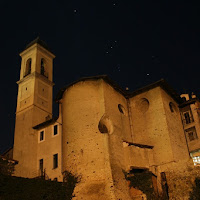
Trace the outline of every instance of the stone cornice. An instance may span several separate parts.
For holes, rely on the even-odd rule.
[[[34,72],[26,76],[22,79],[16,82],[18,85],[25,81],[26,81],[35,77],[39,78],[46,83],[51,86],[54,86],[55,84],[42,75],[37,72]]]

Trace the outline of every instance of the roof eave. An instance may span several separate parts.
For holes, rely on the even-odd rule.
[[[56,122],[58,118],[59,117],[54,117],[56,118],[53,118],[49,120],[39,124],[33,127],[32,128],[36,130],[37,130],[47,127],[47,126],[52,124]]]
[[[122,94],[125,98],[130,98],[137,95],[141,93],[149,90],[159,86],[163,89],[179,104],[183,101],[182,100],[176,91],[163,79],[148,85],[133,92],[129,92],[124,90],[107,76],[108,75],[98,75],[100,76],[85,77],[77,80],[66,86],[59,91],[55,99],[56,102],[58,102],[61,100],[64,93],[66,89],[77,83],[82,81],[93,80],[102,79],[110,85],[117,91]]]

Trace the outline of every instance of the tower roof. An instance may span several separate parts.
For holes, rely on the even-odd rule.
[[[38,37],[32,41],[26,46],[24,50],[28,49],[30,47],[35,44],[38,44],[53,54],[54,54],[44,41],[43,41]]]

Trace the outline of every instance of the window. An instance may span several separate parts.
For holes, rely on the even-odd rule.
[[[40,74],[46,77],[47,79],[48,77],[48,73],[46,69],[46,63],[44,59],[44,58],[41,59],[41,63],[40,68],[41,66],[40,70]]]
[[[189,141],[192,141],[198,139],[198,138],[195,127],[192,127],[188,129],[187,128],[186,132],[188,135]]]
[[[40,159],[39,162],[39,168],[40,174],[42,177],[43,173],[43,159]]]
[[[181,98],[185,103],[187,101],[186,98],[187,97],[183,97]]]
[[[140,112],[144,114],[145,113],[148,111],[149,107],[149,103],[148,99],[144,98],[142,98],[138,101],[137,106],[137,108]]]
[[[58,125],[54,125],[54,130],[53,135],[57,135],[58,133]]]
[[[54,154],[53,157],[53,169],[57,168],[58,166],[58,154]]]
[[[26,67],[24,77],[30,74],[31,72],[31,66],[32,60],[33,59],[29,58],[26,63]]]
[[[200,165],[200,156],[196,156],[192,158],[194,163],[194,165]]]
[[[44,131],[41,131],[40,134],[40,141],[43,141],[44,139]]]
[[[169,106],[171,112],[175,112],[176,110],[176,106],[171,102],[170,101]]]
[[[188,136],[190,141],[197,139],[197,135],[196,132],[188,132]]]
[[[125,115],[125,108],[120,104],[118,104],[118,108],[121,113]]]
[[[42,57],[41,62],[41,75],[45,76],[45,68],[44,59]]]
[[[190,113],[189,112],[185,112],[184,115],[184,119],[186,124],[188,124],[192,122],[192,118],[190,117]]]

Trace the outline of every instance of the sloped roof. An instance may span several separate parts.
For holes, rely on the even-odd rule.
[[[57,102],[61,99],[65,91],[65,90],[79,82],[83,81],[96,80],[102,79],[107,83],[112,86],[115,90],[122,94],[125,98],[130,98],[144,92],[159,86],[164,90],[179,104],[183,101],[182,100],[176,91],[163,79],[148,85],[142,88],[140,88],[132,92],[131,92],[124,90],[117,84],[113,81],[106,75],[97,75],[99,76],[84,77],[75,81],[61,89],[58,93],[55,99],[56,103]]]
[[[153,83],[138,89],[134,91],[129,94],[129,97],[132,97],[149,90],[159,86],[169,94],[167,95],[170,95],[178,104],[182,103],[182,100],[180,96],[167,82],[163,79],[160,80]]]
[[[38,37],[32,41],[26,46],[24,50],[28,49],[28,48],[37,43],[38,44],[53,54],[54,54],[44,41],[43,41]]]
[[[13,150],[13,146],[11,147],[10,147],[4,151],[4,152],[0,155],[5,156],[5,154],[12,150]]]
[[[56,122],[58,118],[59,117],[54,117],[56,118],[53,118],[44,122],[37,125],[33,127],[32,128],[37,130],[43,128],[47,127],[47,126],[52,124]]]
[[[83,81],[96,80],[102,79],[109,84],[116,90],[123,95],[125,95],[125,91],[118,85],[113,81],[106,75],[100,75],[96,76],[84,77],[77,80],[64,87],[61,89],[60,90],[57,95],[55,99],[56,102],[60,100],[61,98],[62,100],[62,97],[66,89],[67,89],[73,85],[74,85],[79,82]]]

